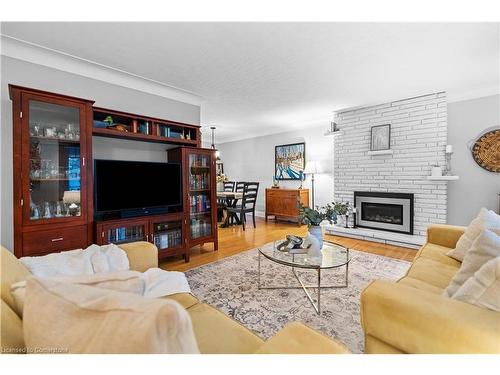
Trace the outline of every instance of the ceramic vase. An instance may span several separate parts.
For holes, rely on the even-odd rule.
[[[319,244],[319,248],[322,249],[323,245],[323,237],[322,230],[321,226],[310,226],[309,229],[309,234],[317,239]]]

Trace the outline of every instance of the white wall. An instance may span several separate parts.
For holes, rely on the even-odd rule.
[[[97,80],[8,57],[1,55],[1,124],[2,128],[0,133],[1,153],[1,184],[1,234],[0,243],[9,249],[13,249],[12,178],[12,103],[9,98],[8,89],[8,83],[94,100],[96,106],[194,124],[200,124],[200,106],[189,104],[150,94]],[[103,158],[149,160],[159,161],[166,160],[165,145],[115,140],[94,138],[94,157]]]
[[[306,161],[311,160],[319,161],[326,173],[315,175],[315,205],[323,205],[333,200],[333,137],[325,137],[324,134],[329,125],[325,123],[311,128],[266,136],[257,137],[240,141],[219,144],[222,162],[224,163],[224,171],[231,181],[255,181],[260,182],[259,193],[256,210],[262,215],[265,210],[265,188],[271,187],[274,173],[274,154],[276,145],[305,142],[306,156]],[[280,181],[280,187],[298,188],[301,183],[297,181]],[[302,186],[311,189],[311,183],[309,176]]]
[[[335,169],[334,174],[335,200],[349,202],[353,205],[355,191],[414,193],[414,234],[424,236],[429,223],[446,223],[447,181],[427,181],[434,163],[444,168],[445,160],[445,149],[447,142],[447,114],[446,93],[442,92],[352,110],[340,111],[337,122],[343,134],[335,138]],[[385,124],[391,124],[390,147],[394,154],[387,155],[369,155],[371,127]]]
[[[460,176],[459,180],[448,183],[448,224],[467,225],[477,214],[480,208],[484,207],[498,212],[499,206],[500,182],[500,174],[486,171],[475,162],[467,145],[470,141],[475,140],[487,129],[495,126],[500,128],[500,95],[491,96],[464,101],[448,103],[448,142],[453,145],[454,151],[452,158],[452,169]]]

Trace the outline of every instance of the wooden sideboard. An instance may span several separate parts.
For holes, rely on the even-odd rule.
[[[300,222],[298,221],[299,215],[299,209],[298,204],[299,202],[306,207],[309,206],[309,189],[288,189],[280,188],[276,189],[272,188],[266,188],[266,195],[265,218],[267,222],[268,216],[274,216],[277,221],[280,218],[297,220],[300,227]]]

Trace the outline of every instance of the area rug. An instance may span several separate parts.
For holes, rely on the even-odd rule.
[[[349,284],[348,288],[332,289],[321,289],[321,315],[317,315],[302,289],[273,290],[257,289],[257,265],[258,249],[253,249],[228,258],[187,271],[186,275],[193,293],[200,300],[217,308],[238,321],[264,339],[271,337],[288,323],[294,321],[302,322],[345,344],[354,353],[362,353],[364,349],[364,337],[360,322],[360,293],[371,281],[379,279],[396,280],[402,277],[410,266],[408,262],[377,255],[351,250],[352,258],[349,269]],[[282,266],[261,257],[261,283],[277,285],[299,285],[288,267]],[[344,283],[345,267],[337,269],[322,271],[322,284]],[[305,282],[315,284],[317,271],[301,270],[297,272]],[[263,246],[274,246],[270,243]]]

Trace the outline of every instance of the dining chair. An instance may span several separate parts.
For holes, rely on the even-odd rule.
[[[235,187],[235,181],[228,181],[224,182],[224,192],[233,192]]]
[[[236,182],[236,185],[235,192],[243,192],[244,190],[245,182],[241,181],[237,181],[239,182]]]
[[[241,201],[241,205],[237,205],[233,207],[227,207],[228,214],[232,214],[239,215],[243,230],[245,230],[246,214],[248,213],[252,213],[253,226],[256,228],[255,213],[255,209],[258,192],[259,184],[258,182],[245,182],[243,188],[243,196]]]

